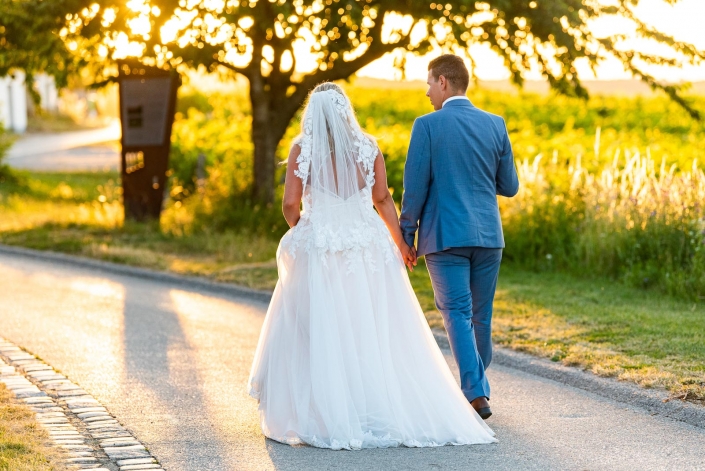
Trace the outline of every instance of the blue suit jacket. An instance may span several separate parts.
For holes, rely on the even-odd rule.
[[[418,228],[418,256],[456,247],[473,247],[504,248],[504,241],[497,195],[512,197],[517,193],[519,186],[514,159],[504,119],[477,108],[466,99],[448,101],[442,109],[418,118],[414,122],[404,173],[404,189],[400,224],[405,241],[412,246]]]

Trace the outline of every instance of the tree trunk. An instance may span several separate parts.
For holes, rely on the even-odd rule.
[[[269,116],[269,113],[262,113],[257,117],[253,111],[253,128],[252,133],[254,148],[254,168],[253,191],[253,197],[255,201],[266,204],[273,202],[274,196],[274,178],[276,151],[281,136],[275,136],[272,128],[267,125],[267,120],[262,116]]]
[[[252,110],[252,139],[254,146],[253,199],[261,203],[272,203],[274,198],[274,182],[275,156],[276,148],[281,137],[275,135],[276,128],[272,125],[275,117],[271,109],[272,93],[265,84],[263,77],[258,76],[250,78],[250,95]]]
[[[274,178],[276,163],[276,150],[287,129],[290,122],[305,99],[305,95],[286,97],[286,86],[272,86],[267,83],[265,78],[261,76],[250,77],[250,95],[252,110],[252,139],[254,146],[254,162],[253,199],[260,203],[267,204],[273,202],[275,185]]]

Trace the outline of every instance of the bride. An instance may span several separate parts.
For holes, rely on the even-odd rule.
[[[278,280],[262,329],[249,380],[250,395],[258,399],[262,430],[268,438],[290,445],[305,443],[319,448],[352,449],[401,446],[420,447],[490,443],[495,441],[494,434],[464,397],[432,335],[406,273],[405,263],[409,264],[411,249],[403,240],[394,203],[387,188],[385,163],[375,141],[361,130],[345,92],[334,83],[323,83],[313,90],[303,115],[302,132],[295,140],[289,156],[283,207],[290,229],[282,239],[277,252]]]

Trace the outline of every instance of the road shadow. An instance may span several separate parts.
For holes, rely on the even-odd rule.
[[[225,455],[225,448],[214,425],[210,421],[202,387],[203,381],[198,369],[196,353],[187,340],[167,288],[150,283],[137,288],[125,283],[123,331],[125,379],[127,390],[140,389],[140,394],[156,402],[158,410],[150,409],[149,404],[134,404],[141,414],[150,415],[151,430],[164,431],[162,436],[143,437],[146,445],[152,445],[155,456],[165,464],[174,463],[180,469],[202,469],[225,470],[230,468],[220,459]],[[166,451],[169,455],[159,456],[159,450]],[[169,411],[165,416],[161,411]]]

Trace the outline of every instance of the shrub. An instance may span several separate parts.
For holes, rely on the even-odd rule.
[[[0,183],[8,181],[13,181],[17,178],[12,172],[10,168],[4,161],[8,151],[12,144],[13,140],[9,133],[6,132],[0,123]]]

